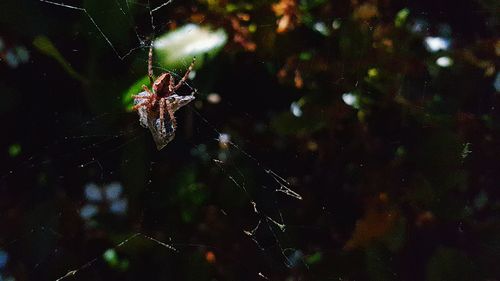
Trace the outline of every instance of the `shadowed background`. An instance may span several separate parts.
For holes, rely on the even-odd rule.
[[[500,89],[498,23],[498,5],[493,1],[341,1],[307,0],[258,1],[174,1],[153,13],[153,28],[149,8],[167,3],[159,1],[66,1],[67,5],[84,8],[96,23],[97,28],[83,11],[44,2],[3,0],[0,6],[0,112],[4,129],[0,141],[0,280],[55,280],[77,270],[68,280],[371,280],[496,280],[500,274],[496,261],[500,259],[499,128],[498,93]],[[195,55],[198,59],[195,73],[178,94],[189,94],[196,89],[196,100],[176,113],[178,125],[177,137],[162,150],[157,151],[149,131],[139,126],[137,113],[130,111],[131,95],[138,92],[147,74],[147,53],[150,40],[168,38],[174,34],[182,41],[155,46],[155,74],[170,70],[181,76]],[[287,180],[286,186],[301,195],[301,201],[280,191],[280,181],[273,172]],[[182,53],[189,46],[203,50]],[[178,249],[173,251],[158,241]]]

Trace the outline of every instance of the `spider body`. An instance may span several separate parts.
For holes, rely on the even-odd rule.
[[[194,99],[194,95],[186,96],[180,96],[175,93],[186,81],[190,72],[192,71],[196,59],[194,59],[182,78],[176,84],[173,75],[167,72],[162,73],[156,80],[153,75],[152,63],[153,49],[152,44],[149,51],[148,68],[148,73],[151,85],[151,90],[145,85],[141,85],[144,91],[138,94],[133,96],[135,104],[134,109],[138,111],[141,125],[150,129],[159,150],[163,147],[175,136],[176,125],[177,126],[174,114],[179,108],[187,104]],[[167,128],[166,123],[171,124],[171,128]]]
[[[169,81],[172,76],[168,73],[162,73],[155,81],[152,86],[153,92],[158,93],[156,94],[160,97],[169,95],[168,89],[165,88],[166,85],[165,85],[167,81]],[[166,90],[168,91],[163,91]]]

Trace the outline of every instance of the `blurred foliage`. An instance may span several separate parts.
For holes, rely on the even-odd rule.
[[[218,53],[225,44],[227,40],[227,36],[224,30],[220,29],[213,31],[206,27],[193,24],[189,24],[175,29],[156,39],[154,44],[155,48],[155,53],[158,56],[160,65],[168,70],[176,67],[183,66],[191,61],[193,57],[198,58],[195,69],[202,66],[205,59],[212,58]]]
[[[109,1],[87,0],[65,3],[86,9],[87,13],[43,2],[6,0],[0,4],[0,113],[5,121],[0,188],[0,247],[5,253],[5,266],[0,268],[0,280],[54,280],[77,268],[76,280],[257,280],[261,274],[270,280],[494,280],[500,276],[500,203],[498,162],[500,158],[498,5],[496,1],[474,0],[457,3],[433,1],[219,0],[173,1],[153,13],[147,6],[160,7],[166,1]],[[131,110],[132,96],[148,84],[147,65],[150,40],[172,40],[172,35],[181,40],[155,46],[154,71],[182,74],[194,55],[199,59],[193,79],[178,91],[182,94],[197,93],[191,108],[179,110],[177,138],[159,153]],[[114,181],[123,185],[122,212],[106,212],[114,202],[95,203],[92,221],[81,214],[88,196],[83,187],[92,181],[102,186]],[[283,196],[267,168],[283,176],[304,200]],[[16,59],[18,45],[29,49],[21,65]],[[97,191],[91,196],[112,199],[111,190]],[[173,246],[174,251],[157,241]]]
[[[64,69],[68,74],[74,78],[79,80],[82,82],[86,82],[86,79],[76,72],[71,66],[64,58],[61,54],[48,38],[44,36],[36,36],[33,42],[34,47],[38,49],[42,53],[56,60]]]
[[[15,157],[19,155],[20,154],[22,150],[20,145],[18,144],[13,144],[8,147],[8,152],[11,157]]]

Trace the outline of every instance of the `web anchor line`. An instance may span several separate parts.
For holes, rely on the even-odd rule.
[[[132,240],[140,236],[141,236],[162,246],[176,253],[180,252],[174,247],[165,243],[154,238],[139,232],[137,232],[121,242],[117,244],[114,248],[115,249],[121,247],[125,245]],[[81,271],[91,266],[102,257],[100,256],[99,256],[92,259],[83,265],[76,269],[70,270],[64,275],[56,279],[56,281],[60,281],[65,279],[69,277],[73,277]]]
[[[172,2],[174,1],[172,0],[168,0],[168,1],[162,4],[161,4],[155,8],[154,7],[151,11],[151,13],[153,13],[162,8],[168,5]]]
[[[140,45],[131,49],[123,55],[120,54],[111,41],[101,28],[99,26],[94,19],[86,9],[81,7],[69,5],[64,3],[56,2],[48,0],[38,0],[41,2],[56,6],[62,7],[83,12],[89,19],[97,30],[120,60],[123,60],[130,55],[135,51],[141,49],[145,47],[144,42],[139,38],[138,38]],[[164,6],[168,3],[173,2],[170,0],[169,1],[152,10],[151,11],[151,17],[153,12]],[[119,7],[122,12],[123,12],[120,5]]]

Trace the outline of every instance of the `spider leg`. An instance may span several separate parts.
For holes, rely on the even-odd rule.
[[[170,79],[168,87],[169,87],[169,93],[170,93],[169,95],[173,94],[174,90],[175,92],[174,88],[175,82],[174,78],[172,74],[170,74]]]
[[[153,95],[153,93],[146,85],[142,85],[142,89],[148,93],[148,94]]]
[[[141,93],[136,95],[132,95],[132,98],[137,99],[151,99],[152,95],[152,92],[144,85],[142,86],[143,90],[149,94],[145,95]]]
[[[150,90],[146,85],[142,85],[142,89],[148,93],[149,95],[149,97],[148,97],[151,103],[151,106],[155,106],[156,96],[153,91]]]
[[[154,104],[154,94],[144,85],[142,85],[143,90],[149,94],[147,95],[135,95],[131,96],[135,99],[139,99],[142,100],[142,101],[134,106],[133,109],[136,110],[141,107],[150,104],[150,106],[153,106]]]
[[[138,105],[133,106],[132,110],[133,109],[134,110],[140,109],[139,108],[148,104],[148,100],[144,101],[141,101],[143,102],[136,104]]]
[[[150,82],[152,85],[154,81],[153,70],[153,40],[152,40],[150,45],[148,59],[148,74],[150,81]]]
[[[186,72],[182,78],[178,83],[179,84],[175,85],[172,89],[172,92],[175,91],[182,86],[182,85],[187,79],[189,74],[192,70],[194,66],[196,58],[194,57],[189,67]]]
[[[173,110],[172,105],[168,100],[165,101],[166,105],[166,108],[170,118],[174,130],[175,132],[176,128],[177,125]]]
[[[164,112],[165,104],[165,100],[166,99],[162,98],[159,100],[159,104],[160,118],[159,116],[160,122],[160,127],[163,128],[164,122]]]

